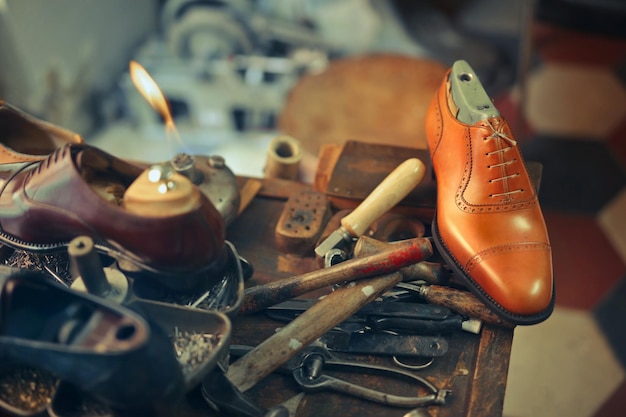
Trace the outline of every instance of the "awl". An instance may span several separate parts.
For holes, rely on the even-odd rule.
[[[373,190],[359,206],[341,220],[341,226],[327,237],[320,245],[315,248],[315,253],[322,258],[332,249],[339,248],[351,243],[352,239],[360,237],[373,222],[407,196],[421,181],[425,173],[425,166],[418,158],[410,158],[396,168]]]

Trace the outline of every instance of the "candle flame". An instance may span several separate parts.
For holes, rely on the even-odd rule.
[[[146,100],[163,118],[165,124],[166,132],[177,140],[179,144],[184,146],[173,120],[168,102],[158,85],[142,65],[135,61],[131,61],[129,72],[134,85]]]

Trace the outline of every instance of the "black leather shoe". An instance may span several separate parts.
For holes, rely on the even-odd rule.
[[[141,316],[129,309],[88,294],[76,292],[51,281],[43,273],[0,266],[0,364],[38,368],[52,373],[60,379],[76,386],[106,404],[121,409],[164,408],[179,400],[185,392],[185,384],[182,371],[169,336],[158,326],[152,325]]]

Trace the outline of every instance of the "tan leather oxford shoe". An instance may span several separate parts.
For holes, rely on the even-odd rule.
[[[69,143],[78,144],[84,142],[81,136],[63,128],[36,118],[1,100],[0,101],[0,164],[42,160],[59,147]]]
[[[426,129],[433,166],[437,181],[438,198],[436,212],[432,226],[433,236],[440,253],[450,266],[488,306],[505,319],[516,324],[533,324],[545,320],[553,310],[555,297],[553,280],[551,246],[535,189],[531,182],[515,139],[507,123],[494,106],[471,67],[464,61],[457,61],[445,77],[428,110]]]

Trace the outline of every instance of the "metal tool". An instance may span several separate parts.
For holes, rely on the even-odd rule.
[[[266,284],[248,288],[245,292],[245,296],[241,309],[241,313],[250,313],[262,310],[270,306],[320,288],[357,279],[390,273],[410,264],[424,260],[432,255],[432,245],[428,239],[416,238],[403,241],[379,253],[360,258],[354,258],[332,266],[300,275],[271,282]]]
[[[204,286],[191,291],[175,292],[153,280],[153,275],[145,272],[134,273],[132,284],[132,299],[145,299],[172,303],[196,308],[204,310],[215,310],[226,314],[232,318],[238,313],[244,296],[244,281],[252,275],[253,271],[252,265],[238,254],[234,245],[228,241],[225,241],[224,263],[218,268],[198,272]]]
[[[88,292],[95,295],[106,298],[119,303],[123,302],[129,295],[129,283],[127,278],[120,270],[108,267],[104,268],[101,261],[100,256],[95,249],[93,240],[87,236],[80,236],[73,239],[68,246],[68,253],[77,268],[80,275],[71,283],[71,288],[78,291]]]
[[[348,259],[348,256],[344,250],[338,248],[334,248],[327,252],[324,257],[324,267],[327,268],[342,262]]]
[[[402,276],[399,272],[389,274],[376,277],[363,279],[339,288],[328,295],[301,315],[264,341],[243,357],[239,359],[229,367],[227,376],[239,389],[246,391],[286,362],[319,337],[343,321],[384,292],[400,281]]]
[[[404,370],[396,368],[373,364],[366,364],[361,361],[347,360],[334,355],[321,345],[310,345],[276,370],[281,373],[291,374],[297,384],[306,392],[315,392],[328,390],[391,406],[409,408],[434,404],[445,404],[446,398],[452,391],[438,388],[426,379]],[[327,372],[333,370],[348,372],[357,372],[361,374],[370,374],[383,375],[419,384],[430,393],[422,396],[401,396],[379,391],[359,385],[331,376]],[[253,347],[236,345],[231,345],[230,352],[233,357],[242,356],[252,351]]]
[[[266,413],[264,417],[296,417],[297,412],[304,397],[306,393],[301,392],[286,400],[278,405],[273,407]]]
[[[315,253],[322,258],[332,248],[341,248],[351,243],[353,239],[359,238],[375,220],[393,207],[409,194],[419,183],[425,175],[425,166],[418,158],[410,158],[402,163],[383,180],[356,209],[342,219],[340,227],[329,235],[320,245],[315,248]]]
[[[444,334],[456,331],[465,331],[476,334],[480,332],[483,323],[477,319],[464,317],[454,313],[448,308],[443,306],[423,303],[394,301],[374,301],[358,311],[352,316],[340,324],[336,328],[343,331],[352,332],[360,332],[368,330],[379,331],[391,331],[403,334],[431,335]],[[268,308],[265,312],[270,318],[281,321],[291,321],[318,301],[314,299],[292,299]]]
[[[440,357],[446,354],[448,350],[448,344],[447,340],[439,336],[407,335],[402,335],[387,331],[382,332],[370,331],[331,331],[322,336],[317,340],[330,351],[339,352],[378,355],[395,357],[400,356],[416,358],[429,358]]]
[[[295,417],[297,410],[304,395],[302,392],[275,406],[267,410],[262,407],[251,399],[234,385],[226,376],[222,366],[221,366],[205,376],[201,386],[201,393],[206,402],[213,408],[219,411],[225,411],[230,415],[245,417]]]

